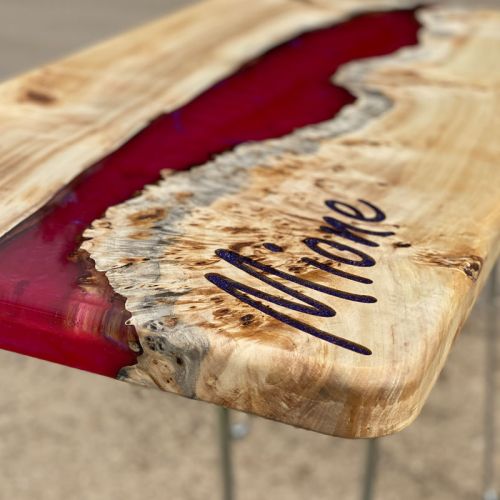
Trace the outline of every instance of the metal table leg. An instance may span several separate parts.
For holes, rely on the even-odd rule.
[[[483,486],[483,500],[498,500],[499,498],[495,483],[495,450],[496,446],[495,417],[495,378],[497,338],[497,309],[496,305],[497,291],[497,277],[498,265],[493,270],[489,280],[487,292],[487,336],[485,344],[486,349],[485,358],[485,367],[486,373],[485,388],[484,431]]]
[[[217,408],[219,423],[219,440],[220,448],[221,474],[223,493],[222,499],[226,500],[234,500],[234,481],[232,457],[232,441],[230,417],[230,411],[222,407]]]
[[[379,448],[378,439],[368,439],[366,445],[366,451],[364,475],[363,479],[361,496],[361,500],[373,500],[374,496],[374,488],[376,479]]]

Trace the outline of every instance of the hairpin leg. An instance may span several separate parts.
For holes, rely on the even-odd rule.
[[[499,496],[495,486],[495,441],[496,437],[495,426],[495,378],[497,338],[497,310],[496,306],[497,290],[497,274],[498,266],[495,266],[490,277],[487,290],[487,336],[485,344],[486,350],[485,371],[486,369],[485,392],[484,425],[483,492],[483,500],[498,500]]]
[[[364,473],[361,497],[362,500],[373,500],[374,496],[374,487],[376,478],[377,470],[378,455],[379,451],[378,446],[378,439],[368,439],[366,445],[366,452]]]
[[[234,500],[234,482],[232,456],[232,436],[229,410],[222,407],[217,408],[219,421],[219,434],[220,454],[223,494],[223,500]]]

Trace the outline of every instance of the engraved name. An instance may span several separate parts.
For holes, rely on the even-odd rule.
[[[216,286],[244,303],[277,320],[320,339],[357,353],[370,356],[371,350],[367,347],[326,331],[317,328],[276,309],[272,305],[309,315],[324,317],[333,317],[337,312],[330,306],[290,287],[273,277],[341,299],[368,304],[378,301],[374,296],[353,293],[317,283],[280,270],[274,267],[226,249],[218,249],[215,253],[220,258],[242,271],[279,291],[283,295],[274,295],[216,273],[205,273],[206,279]],[[377,261],[366,252],[351,245],[373,248],[380,246],[373,238],[393,236],[394,232],[377,230],[358,227],[329,215],[322,218],[325,224],[319,227],[320,231],[350,242],[348,243],[317,237],[305,237],[302,242],[312,255],[320,256],[343,265],[359,268],[375,266]],[[357,201],[363,206],[364,211],[350,204],[335,200],[328,200],[324,203],[332,212],[359,222],[372,224],[384,221],[386,217],[383,211],[371,203],[361,199]],[[339,278],[369,285],[373,283],[371,279],[332,267],[330,264],[306,256],[301,258],[302,262]],[[264,248],[272,252],[282,252],[283,248],[273,243],[263,243]]]

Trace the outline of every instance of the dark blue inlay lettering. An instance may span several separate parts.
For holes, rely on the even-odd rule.
[[[323,233],[324,232],[331,234],[335,234],[346,239],[368,246],[374,247],[378,247],[379,244],[363,237],[353,233],[352,230],[359,231],[356,227],[338,220],[332,217],[326,216],[322,218],[329,226],[321,226],[320,229]]]
[[[379,222],[384,221],[386,217],[384,212],[374,205],[367,201],[360,199],[358,201],[373,210],[374,214],[372,217],[366,217],[360,210],[353,206],[344,202],[333,200],[329,200],[325,201],[326,206],[331,209],[345,216],[362,221],[371,222]],[[350,213],[340,207],[344,207],[351,211]]]
[[[273,252],[283,252],[283,248],[278,245],[271,243],[267,243],[267,242],[262,245],[267,249]]]
[[[343,244],[320,238],[305,238],[303,241],[310,249],[327,258],[342,263],[355,266],[366,267],[370,267],[375,265],[376,261],[366,253]],[[319,246],[322,244],[334,248],[343,252],[347,252],[355,255],[359,257],[357,261],[333,254]]]
[[[277,320],[320,339],[360,354],[367,355],[372,354],[371,350],[364,346],[306,324],[274,309],[251,297],[251,295],[259,298],[263,298],[263,294],[259,290],[237,282],[221,275],[216,273],[209,273],[205,275],[206,279],[221,289],[243,302],[268,315]]]
[[[290,296],[295,298],[308,305],[302,304],[256,290],[255,295],[262,299],[293,310],[317,316],[327,317],[331,317],[336,314],[334,309],[291,288],[279,282],[268,277],[263,273],[273,274],[279,276],[286,273],[282,273],[269,266],[260,263],[250,258],[241,256],[234,251],[220,249],[215,252],[217,256],[230,263],[250,275]],[[259,273],[256,269],[263,271]]]
[[[221,289],[241,301],[268,315],[293,327],[328,342],[360,354],[368,355],[372,352],[366,347],[312,326],[278,311],[261,301],[263,301],[298,312],[321,317],[333,317],[336,313],[333,308],[294,289],[270,277],[272,276],[309,289],[342,299],[362,303],[374,303],[378,301],[374,296],[351,293],[304,279],[230,250],[218,249],[215,253],[219,257],[242,271],[281,292],[293,300],[268,293],[256,288],[240,283],[218,273],[205,274],[206,279]],[[374,258],[357,248],[324,238],[308,237],[302,241],[309,249],[331,261],[358,267],[373,267],[376,263]],[[387,237],[396,234],[391,231],[377,231],[358,227],[330,216],[326,216],[322,218],[327,225],[320,226],[320,231],[372,248],[380,247],[379,243],[366,238],[360,234],[382,237]],[[370,222],[380,222],[386,219],[384,212],[374,205],[360,198],[359,202],[369,208],[373,213],[367,216],[359,209],[347,203],[329,199],[324,203],[333,211],[357,221]],[[330,262],[326,263],[307,257],[302,257],[299,261],[335,276],[359,283],[368,285],[374,282],[370,279],[333,267]],[[283,252],[283,248],[273,243],[265,242],[262,246],[272,252]],[[332,253],[331,249],[335,249],[337,253]]]
[[[376,302],[376,299],[370,296],[354,294],[342,291],[307,280],[279,270],[271,266],[261,263],[250,258],[242,256],[232,251],[219,249],[215,253],[220,257],[238,268],[270,285],[290,295],[303,301],[307,296],[303,295],[296,291],[268,277],[263,273],[273,275],[313,290],[318,291],[333,296],[353,301],[368,303]],[[326,316],[326,314],[313,313],[306,311],[301,311],[311,314]],[[307,299],[314,302],[315,307],[323,303]],[[277,301],[273,302],[279,305],[289,306]],[[256,272],[253,268],[258,269],[264,273]],[[278,299],[281,301],[285,299]]]

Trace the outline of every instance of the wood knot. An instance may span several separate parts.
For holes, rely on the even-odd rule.
[[[477,256],[470,256],[468,261],[464,262],[463,270],[467,276],[469,276],[473,281],[477,280],[480,274],[482,267],[483,263],[483,259]]]
[[[247,314],[243,316],[240,319],[242,326],[246,327],[252,324],[254,320],[255,316],[252,314]]]
[[[416,257],[417,261],[421,263],[439,266],[458,270],[462,272],[470,279],[475,282],[478,279],[482,269],[484,259],[476,255],[462,256],[451,256],[443,253],[432,251],[420,252]]]

